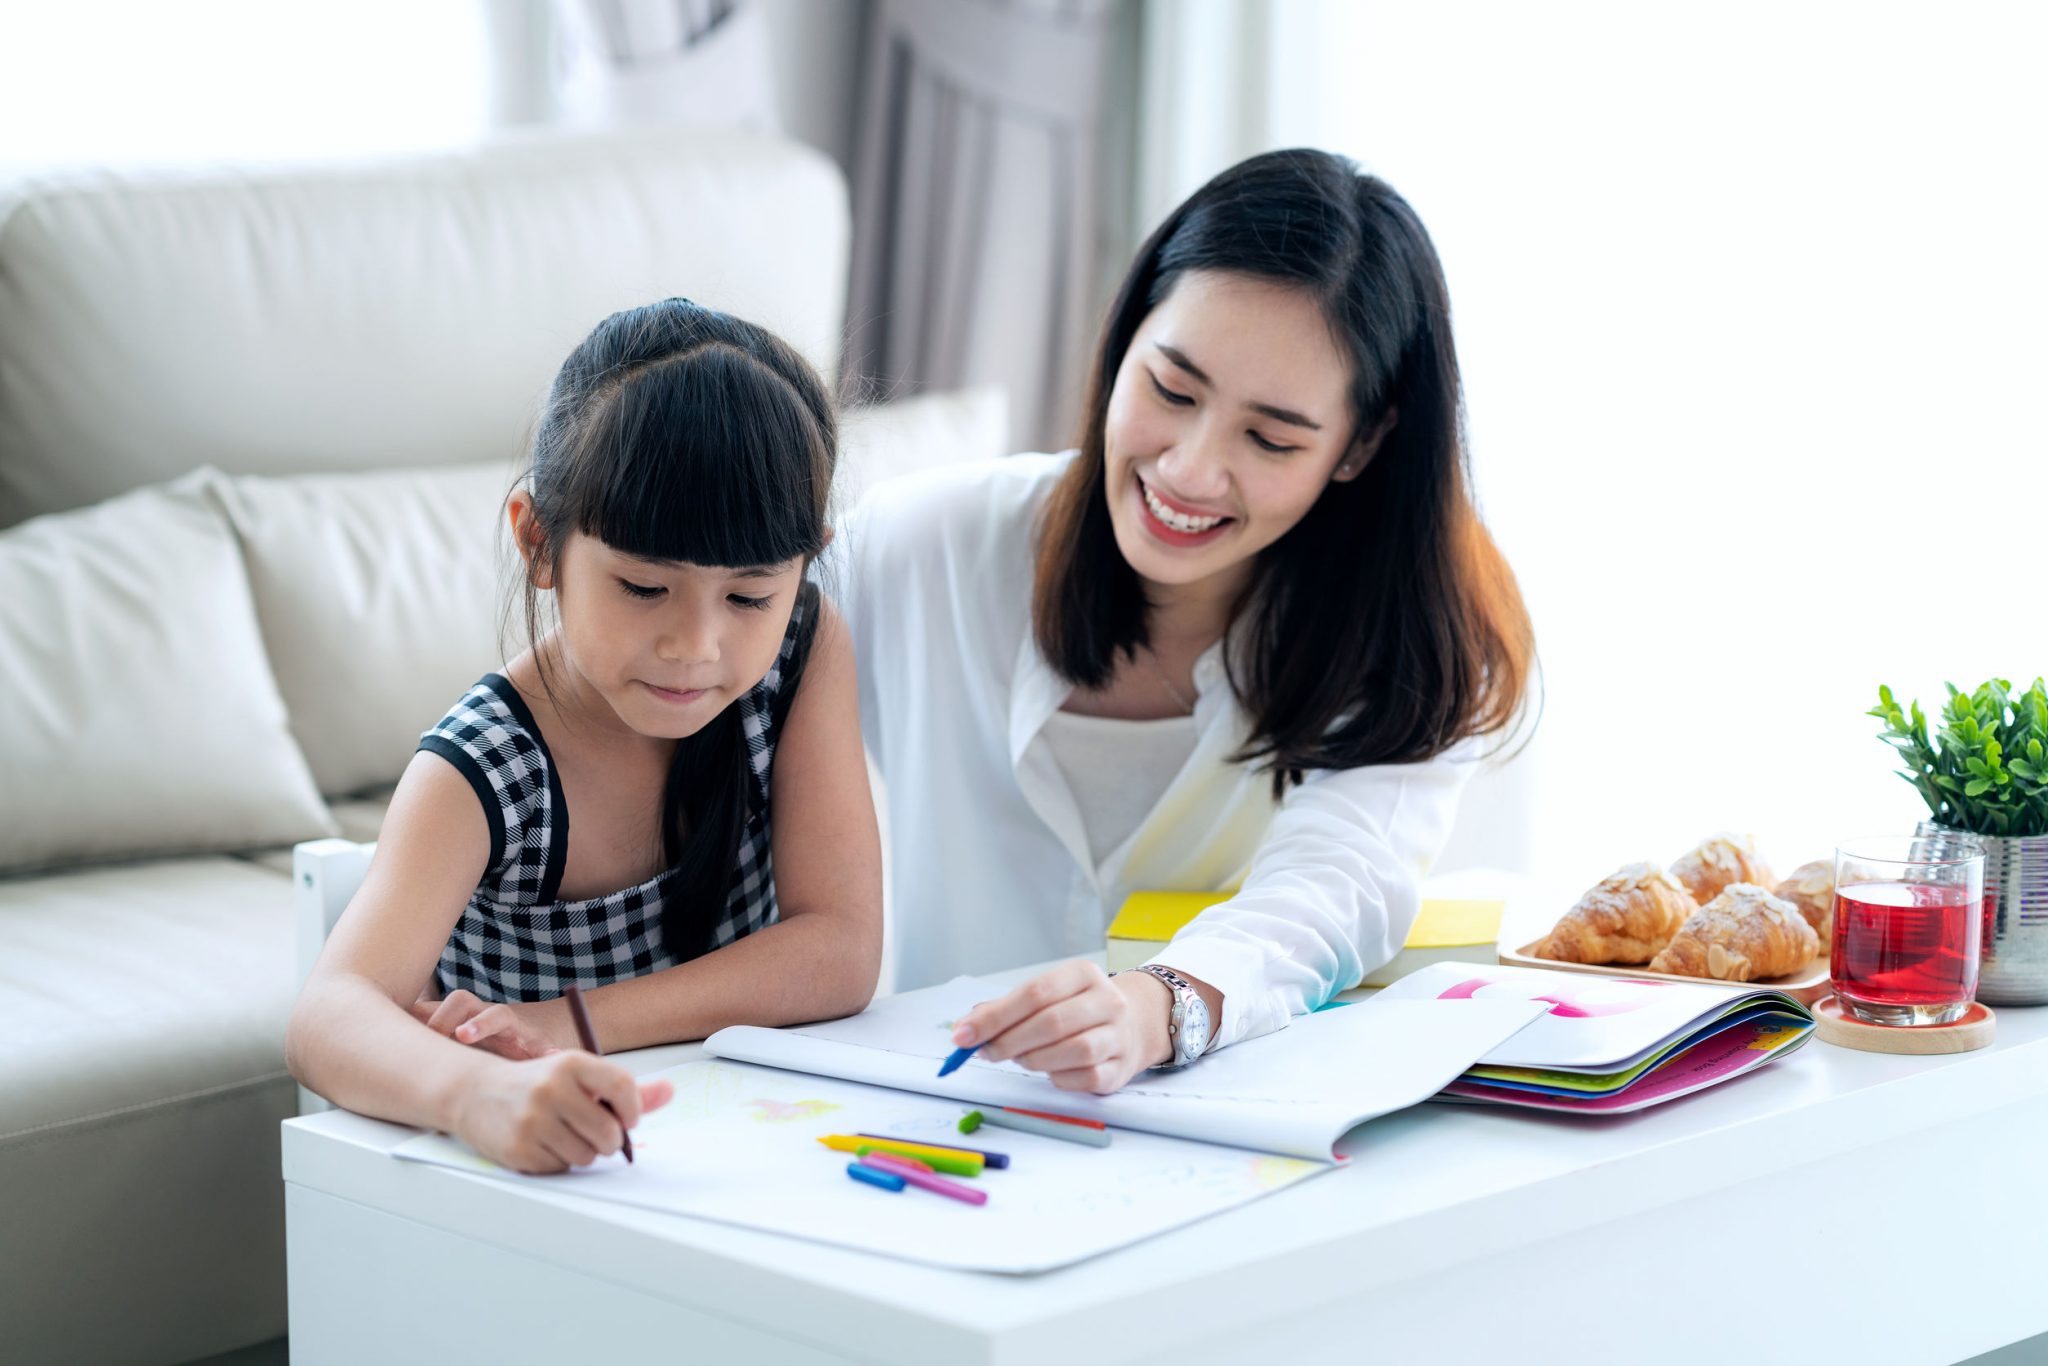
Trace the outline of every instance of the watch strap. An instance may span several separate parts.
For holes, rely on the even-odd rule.
[[[1167,1069],[1183,1067],[1193,1062],[1199,1055],[1185,1053],[1183,1024],[1189,1013],[1198,1008],[1205,1008],[1191,983],[1168,966],[1161,964],[1144,964],[1134,969],[1154,976],[1168,986],[1174,1001],[1169,1016],[1169,1039],[1172,1049],[1172,1059],[1160,1067]]]

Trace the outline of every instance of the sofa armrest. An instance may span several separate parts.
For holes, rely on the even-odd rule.
[[[302,987],[333,927],[363,881],[376,845],[329,838],[298,843],[293,850],[293,876],[299,982]],[[299,1090],[301,1115],[330,1109],[327,1102],[301,1086]]]

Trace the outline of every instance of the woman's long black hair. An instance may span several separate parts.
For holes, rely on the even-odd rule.
[[[537,571],[551,565],[571,532],[582,532],[629,556],[713,566],[757,566],[815,557],[825,545],[827,506],[837,447],[835,408],[815,371],[791,346],[758,326],[679,298],[614,313],[598,325],[564,362],[549,392],[534,439],[529,483],[538,535],[535,570],[525,577],[524,613],[529,643],[542,638]],[[663,933],[671,956],[684,960],[708,950],[707,931],[721,916],[752,799],[753,781],[737,703],[678,744],[665,787],[662,824],[666,866],[683,870],[663,911]],[[783,669],[782,706],[795,693],[817,609],[816,591],[807,584],[792,609],[805,611],[799,650]],[[536,652],[545,685],[548,675],[545,652]]]
[[[1533,658],[1533,636],[1514,577],[1486,531],[1471,500],[1460,382],[1443,271],[1428,235],[1410,206],[1386,184],[1332,153],[1301,149],[1258,155],[1221,173],[1174,210],[1142,246],[1112,305],[1095,362],[1079,453],[1050,499],[1041,525],[1033,605],[1036,642],[1057,673],[1081,687],[1107,684],[1120,654],[1132,654],[1148,641],[1143,585],[1116,545],[1106,498],[1105,419],[1115,378],[1140,324],[1189,271],[1231,272],[1298,287],[1315,299],[1350,361],[1352,440],[1395,412],[1398,417],[1357,479],[1328,485],[1299,523],[1262,552],[1229,629],[1231,684],[1253,724],[1239,761],[1265,763],[1274,773],[1276,796],[1306,771],[1428,759],[1466,737],[1508,729],[1516,720]]]

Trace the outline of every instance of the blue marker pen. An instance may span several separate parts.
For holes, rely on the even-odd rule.
[[[980,1045],[955,1049],[944,1061],[937,1074],[940,1077],[948,1076],[964,1064],[977,1050]]]

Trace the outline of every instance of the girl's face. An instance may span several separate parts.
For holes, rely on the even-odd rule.
[[[1200,271],[1184,274],[1138,328],[1113,382],[1105,429],[1106,491],[1116,540],[1125,559],[1144,580],[1156,586],[1208,586],[1233,591],[1248,577],[1253,557],[1296,525],[1330,482],[1355,478],[1371,455],[1371,442],[1355,441],[1350,403],[1350,366],[1313,297],[1294,287],[1240,274]]]
[[[596,694],[625,727],[648,738],[680,739],[693,734],[762,680],[775,660],[801,585],[804,560],[800,557],[773,566],[713,567],[680,562],[647,560],[620,553],[595,537],[573,532],[538,583],[557,592],[560,650],[581,694]]]

